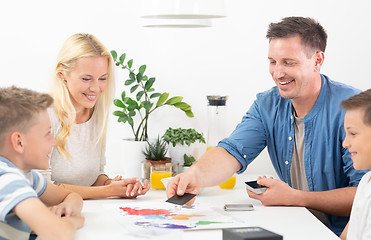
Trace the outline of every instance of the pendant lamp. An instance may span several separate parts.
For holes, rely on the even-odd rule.
[[[226,17],[225,9],[223,0],[141,0],[141,16],[143,19],[143,27],[182,28],[190,28],[211,27],[212,25],[211,20],[215,18],[221,18]]]

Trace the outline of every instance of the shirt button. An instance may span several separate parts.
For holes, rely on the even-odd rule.
[[[292,139],[291,135],[288,139],[291,141]]]
[[[243,158],[246,159],[246,155],[243,155]]]
[[[285,161],[285,163],[287,166],[289,162],[287,161]]]
[[[291,121],[293,118],[293,116],[290,116]]]

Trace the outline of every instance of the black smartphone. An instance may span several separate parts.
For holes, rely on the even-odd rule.
[[[253,192],[257,194],[260,194],[266,191],[267,187],[265,186],[263,186],[257,183],[257,181],[249,181],[244,183],[247,185],[247,189],[248,189]]]

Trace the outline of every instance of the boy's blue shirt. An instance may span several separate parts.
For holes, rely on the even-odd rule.
[[[25,200],[32,197],[40,197],[46,190],[47,183],[44,177],[39,173],[33,170],[32,170],[25,174],[22,170],[18,169],[14,164],[4,157],[0,156],[0,181],[2,184],[0,188],[0,239],[23,239],[29,236],[31,230],[12,210],[16,205]]]
[[[345,111],[340,108],[340,102],[360,92],[358,89],[330,80],[326,75],[321,75],[322,82],[320,94],[312,110],[304,117],[305,133],[305,146],[304,161],[306,177],[310,191],[323,191],[352,186],[357,186],[361,178],[368,170],[358,171],[354,169],[350,154],[347,149],[342,147],[342,143],[345,137],[345,131],[343,125]],[[294,118],[291,100],[282,98],[276,86],[272,88],[265,92],[257,94],[257,98],[247,113],[229,137],[222,140],[218,145],[224,148],[230,153],[241,163],[242,167],[238,173],[245,171],[247,167],[260,153],[266,146],[273,165],[280,179],[291,185],[290,168],[294,144]],[[330,215],[326,214],[331,229],[339,235],[345,226],[349,218]]]

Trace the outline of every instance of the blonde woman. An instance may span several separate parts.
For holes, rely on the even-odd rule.
[[[50,169],[45,175],[49,175],[51,180],[64,187],[80,194],[84,199],[93,198],[101,198],[113,196],[132,198],[145,193],[150,189],[146,181],[143,186],[137,178],[123,179],[119,176],[111,179],[104,174],[105,156],[105,147],[108,115],[114,92],[113,63],[110,53],[97,38],[90,34],[74,34],[66,40],[59,54],[55,72],[55,76],[50,94],[54,99],[54,106],[48,110],[53,133],[57,141],[50,158]]]

